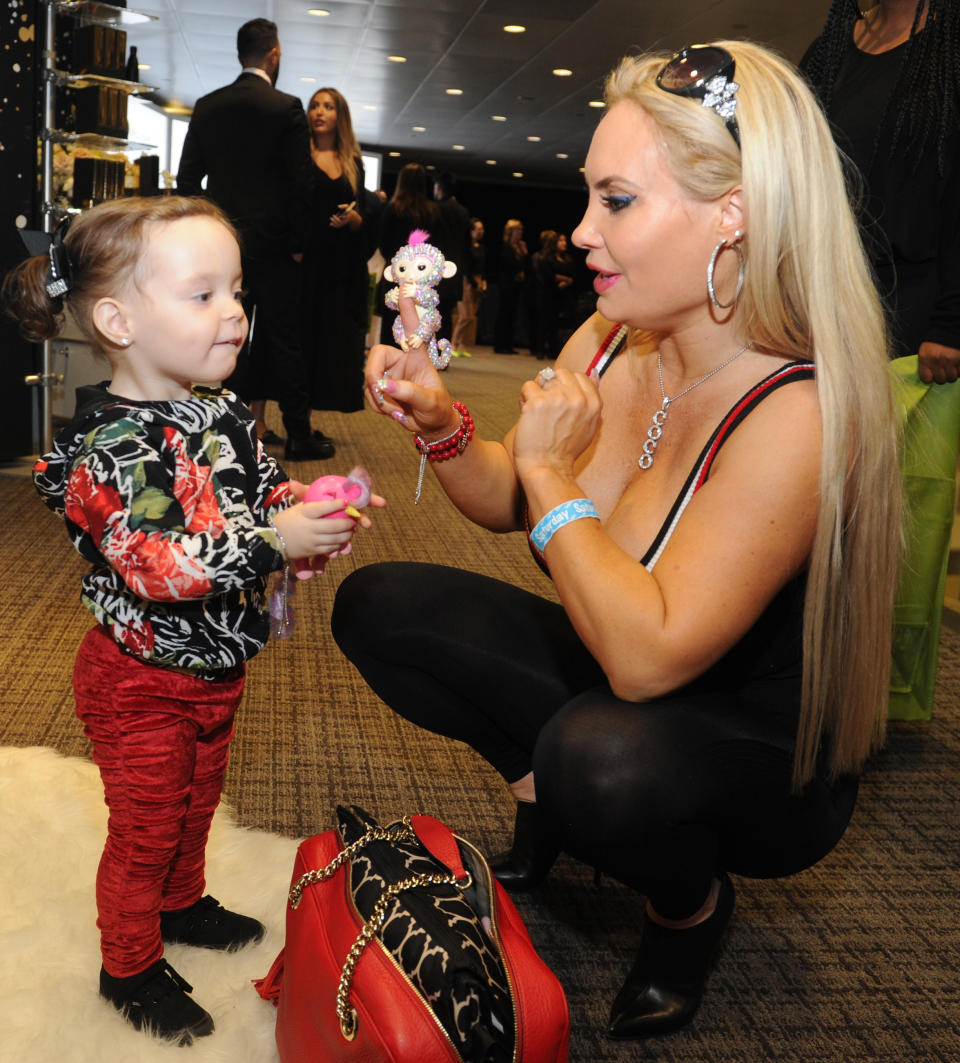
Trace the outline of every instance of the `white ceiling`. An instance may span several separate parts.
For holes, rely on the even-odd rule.
[[[599,113],[588,105],[600,96],[603,78],[621,55],[651,48],[675,49],[691,42],[743,37],[766,42],[796,62],[822,25],[831,0],[784,2],[765,0],[315,0],[329,15],[321,18],[308,14],[310,0],[130,0],[129,7],[157,17],[155,22],[127,27],[129,43],[138,45],[142,81],[157,87],[161,100],[191,107],[199,96],[233,80],[239,71],[235,49],[236,29],[250,18],[267,17],[277,22],[283,54],[278,87],[306,101],[315,88],[328,84],[341,90],[349,102],[358,138],[364,148],[402,153],[396,162],[423,161],[465,177],[509,179],[514,171],[523,172],[525,181],[579,187],[583,180],[578,172]],[[505,34],[506,24],[525,25],[525,33]],[[553,68],[570,68],[572,76],[554,77]],[[242,130],[237,130],[237,152],[245,150]],[[389,55],[405,55],[406,63],[389,62]],[[448,88],[462,89],[462,95],[447,95]]]

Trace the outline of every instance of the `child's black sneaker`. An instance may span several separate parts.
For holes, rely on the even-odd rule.
[[[193,988],[162,958],[141,973],[127,977],[112,977],[102,967],[100,974],[100,994],[117,1008],[136,1029],[151,1032],[180,1046],[190,1045],[195,1038],[211,1034],[214,1029],[213,1018],[189,996]]]
[[[216,899],[207,895],[188,908],[160,913],[161,935],[164,942],[176,943],[221,950],[237,949],[251,943],[259,942],[265,935],[265,926],[255,919],[231,912],[222,907]]]

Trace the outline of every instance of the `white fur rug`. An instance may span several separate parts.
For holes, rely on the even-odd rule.
[[[78,758],[66,758],[47,748],[0,748],[0,1058],[11,1063],[169,1063],[173,1057],[203,1063],[275,1063],[274,1007],[258,996],[250,981],[266,974],[283,943],[286,898],[297,842],[276,835],[239,828],[223,806],[216,815],[208,847],[207,890],[226,906],[260,919],[269,928],[264,942],[229,955],[183,946],[167,946],[167,959],[194,986],[193,998],[214,1016],[216,1031],[183,1050],[135,1031],[97,994],[100,959],[94,895],[95,876],[106,831],[106,813],[98,771],[93,764]]]

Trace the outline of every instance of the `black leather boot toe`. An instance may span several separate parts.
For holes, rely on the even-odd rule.
[[[512,892],[522,892],[535,888],[544,880],[560,852],[560,845],[552,828],[546,822],[536,803],[519,801],[517,805],[513,844],[510,850],[493,858],[490,863],[493,874],[505,889]]]

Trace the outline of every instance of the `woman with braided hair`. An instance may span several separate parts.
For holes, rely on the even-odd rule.
[[[821,36],[814,42],[801,64],[819,94],[839,144],[857,166],[865,182],[860,217],[882,295],[888,302],[896,356],[918,354],[920,376],[925,382],[948,383],[960,377],[960,10],[953,0],[881,0],[862,13],[855,0],[834,0]]]

